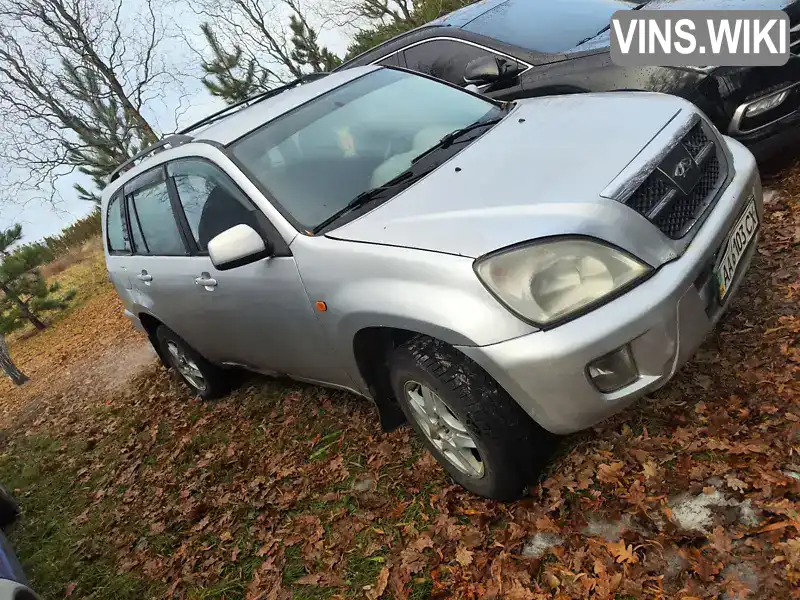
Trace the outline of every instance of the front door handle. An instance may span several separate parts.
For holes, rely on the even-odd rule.
[[[202,273],[201,276],[195,279],[195,284],[199,286],[203,286],[206,290],[210,291],[214,289],[217,285],[217,280],[213,278],[212,279],[208,273]]]
[[[138,273],[137,278],[141,281],[146,283],[150,283],[153,279],[152,275],[149,275],[146,270],[145,272],[144,269],[139,275]]]

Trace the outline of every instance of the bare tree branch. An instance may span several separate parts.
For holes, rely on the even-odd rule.
[[[102,188],[104,177],[116,166],[144,146],[158,140],[159,134],[144,110],[156,99],[162,102],[166,90],[178,82],[183,75],[166,65],[164,44],[169,35],[162,16],[167,4],[146,0],[0,0],[0,112],[5,116],[0,125],[0,157],[7,166],[3,174],[12,182],[6,186],[6,197],[23,192],[32,193],[38,187],[49,191],[51,201],[55,196],[55,181],[76,169],[92,178]]]

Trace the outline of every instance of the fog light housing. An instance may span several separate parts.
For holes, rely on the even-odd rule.
[[[598,390],[604,393],[613,392],[638,380],[639,374],[628,344],[590,363],[587,370],[591,380]]]
[[[775,108],[784,102],[789,96],[789,90],[785,90],[763,98],[750,104],[745,111],[744,116],[749,117],[753,117],[766,112]]]

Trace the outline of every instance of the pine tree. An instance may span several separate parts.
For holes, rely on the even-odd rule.
[[[58,283],[48,284],[38,268],[50,259],[47,249],[39,244],[23,245],[11,251],[11,246],[22,240],[22,229],[20,225],[16,225],[4,231],[0,231],[0,317],[0,334],[6,334],[23,326],[26,322],[41,330],[46,327],[41,315],[47,311],[63,309],[74,295],[74,290],[62,295],[57,295],[60,289]]]
[[[80,98],[86,105],[91,117],[76,123],[74,128],[80,142],[64,141],[65,153],[70,163],[76,165],[81,172],[89,176],[99,191],[105,186],[107,178],[117,167],[144,147],[157,141],[157,136],[146,122],[142,122],[141,117],[125,111],[115,96],[103,93],[99,75],[94,70],[84,67],[78,67],[66,60],[62,60],[63,71],[65,76],[58,86],[71,97]],[[74,184],[80,199],[94,202],[99,205],[100,199],[98,193],[79,184]]]
[[[370,26],[362,29],[357,32],[347,50],[346,59],[352,58],[400,34],[421,26],[459,8],[472,4],[475,0],[392,0],[352,0],[351,11],[370,22]]]
[[[292,32],[291,42],[294,47],[291,53],[292,58],[299,66],[310,66],[313,72],[327,72],[332,70],[342,63],[341,59],[326,48],[319,46],[317,33],[307,22],[303,14],[295,8],[295,14],[290,17],[290,28]]]
[[[268,89],[268,73],[258,68],[255,60],[244,61],[243,49],[236,44],[231,52],[223,48],[213,31],[209,23],[203,23],[200,28],[210,47],[213,55],[211,60],[203,62],[201,66],[205,74],[201,81],[212,95],[223,98],[227,103],[231,104],[245,99],[260,91]]]
[[[30,380],[25,374],[21,372],[11,359],[9,349],[1,332],[0,335],[0,369],[18,386],[22,385]]]

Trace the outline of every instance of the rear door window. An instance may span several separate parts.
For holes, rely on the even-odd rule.
[[[130,216],[132,233],[136,252],[142,254],[172,256],[185,256],[187,252],[171,204],[168,188],[163,173],[163,167],[152,172],[144,174],[140,186],[135,179],[131,191],[127,193],[128,199],[128,212]]]
[[[125,254],[130,253],[131,247],[126,226],[120,193],[110,199],[107,209],[106,224],[108,246],[111,253],[120,253]]]

